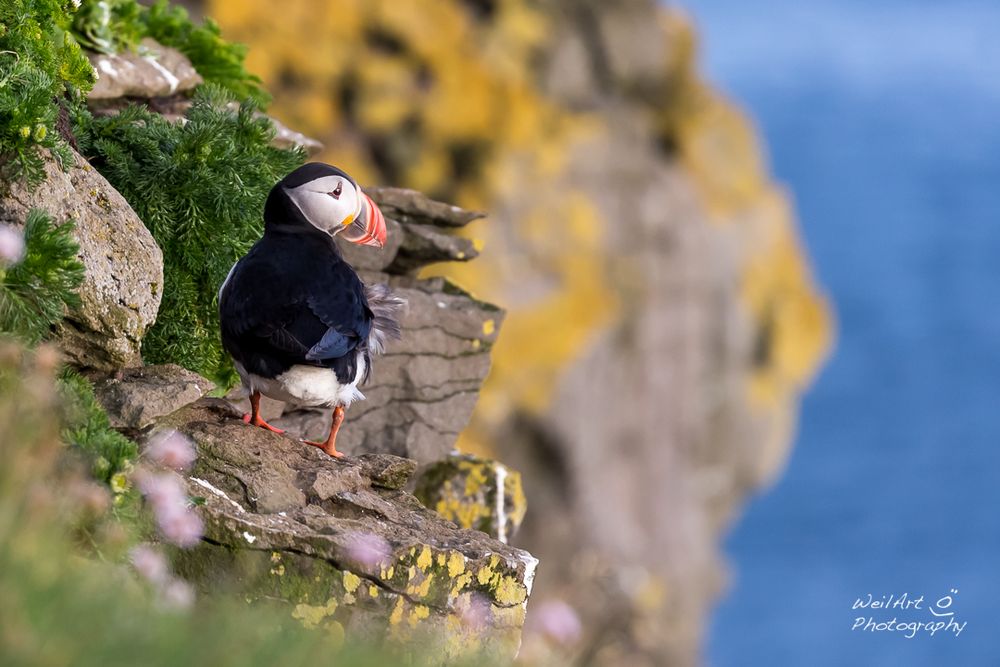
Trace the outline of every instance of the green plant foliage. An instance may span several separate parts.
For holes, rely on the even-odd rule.
[[[262,106],[270,102],[270,97],[261,86],[261,80],[247,71],[244,65],[246,46],[230,43],[222,39],[218,24],[207,18],[202,25],[196,25],[183,7],[170,5],[167,0],[159,0],[150,7],[143,7],[134,0],[83,0],[73,25],[74,33],[81,44],[93,50],[104,53],[113,53],[127,49],[135,49],[143,37],[151,37],[160,43],[177,49],[186,55],[206,82],[214,83],[226,89],[238,99],[250,98]]]
[[[123,48],[130,48],[135,46],[143,36],[142,24],[140,23],[141,7],[135,0],[84,0],[76,14],[73,24],[74,34],[81,45],[96,52],[109,54],[115,53]]]
[[[153,363],[175,362],[213,379],[223,387],[236,380],[230,362],[220,346],[216,293],[232,266],[262,234],[262,207],[271,186],[304,161],[302,150],[279,149],[270,145],[275,130],[269,120],[255,115],[256,107],[248,102],[234,110],[231,97],[219,88],[206,85],[197,94],[183,124],[172,123],[143,107],[129,107],[116,116],[80,121],[78,136],[83,151],[113,186],[121,192],[152,233],[164,253],[164,292],[157,321],[143,341],[144,358]]]
[[[66,444],[80,448],[91,460],[93,477],[110,484],[114,477],[128,468],[129,463],[137,456],[137,444],[114,430],[104,409],[97,401],[92,384],[77,372],[67,368],[62,373],[58,382],[64,412],[61,438]]]
[[[195,25],[190,19],[186,10],[182,7],[170,5],[166,0],[159,0],[141,15],[146,34],[161,43],[178,49],[188,57],[197,71],[207,82],[216,84],[227,90],[238,100],[249,98],[264,108],[270,101],[270,95],[263,89],[261,80],[247,71],[244,65],[247,48],[242,44],[229,43],[222,38],[219,26],[210,18],[206,18],[202,25]]]
[[[35,363],[31,354],[13,345],[0,345],[0,454],[4,463],[0,467],[0,662],[6,667],[69,665],[76,667],[142,666],[147,667],[261,667],[275,665],[335,665],[350,667],[402,664],[399,660],[342,647],[343,630],[308,631],[292,619],[288,607],[248,607],[242,600],[201,598],[191,610],[171,608],[127,568],[129,541],[122,539],[115,516],[77,494],[90,485],[62,460],[58,429],[51,416],[60,403],[47,362]],[[86,550],[74,536],[86,513],[92,542]]]
[[[53,225],[51,218],[42,210],[34,209],[27,216],[24,231],[25,254],[20,262],[9,268],[0,270],[0,330],[30,343],[36,343],[48,335],[53,325],[61,320],[67,306],[78,305],[79,298],[76,292],[84,279],[84,267],[77,258],[78,246],[73,237],[74,224],[69,222],[57,227]]]
[[[56,127],[60,104],[77,104],[81,94],[89,90],[94,82],[93,68],[68,30],[72,17],[72,3],[67,0],[3,0],[0,4],[0,190],[8,182],[25,178],[31,184],[36,184],[43,176],[43,159],[39,149],[48,148],[62,163],[68,159],[68,148],[59,137]]]

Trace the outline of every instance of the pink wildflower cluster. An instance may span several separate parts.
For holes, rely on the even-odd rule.
[[[19,263],[24,257],[25,251],[25,245],[23,233],[19,229],[6,225],[0,225],[0,264],[7,265],[11,265]]]
[[[165,557],[160,550],[150,544],[142,544],[132,549],[130,555],[132,564],[136,571],[156,588],[161,604],[170,609],[186,609],[191,607],[194,601],[194,591],[189,583],[172,575]]]
[[[144,455],[155,464],[178,471],[188,471],[196,458],[196,453],[193,445],[187,437],[175,430],[166,430],[153,435],[144,449]]]
[[[492,606],[489,599],[484,594],[477,592],[473,592],[466,605],[459,608],[459,617],[462,623],[472,631],[477,632],[486,629],[493,619]]]
[[[189,506],[185,486],[180,476],[172,472],[151,472],[143,469],[136,472],[137,486],[152,507],[158,527],[163,537],[169,542],[183,548],[190,548],[198,543],[203,533],[203,523],[198,514]]]
[[[392,559],[392,549],[388,542],[380,536],[369,533],[356,532],[349,535],[351,541],[346,550],[351,559],[371,569],[385,567]]]
[[[196,457],[192,443],[183,435],[174,431],[167,431],[153,436],[143,453],[151,463],[169,470],[153,471],[143,467],[137,470],[135,476],[137,487],[151,505],[159,529],[163,537],[169,542],[183,548],[194,547],[202,537],[204,527],[200,516],[189,506],[185,484],[176,471],[188,470]]]

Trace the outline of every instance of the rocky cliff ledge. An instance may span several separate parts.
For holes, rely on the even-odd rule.
[[[54,334],[69,361],[94,381],[96,394],[114,427],[142,444],[167,428],[186,435],[197,447],[197,463],[185,481],[206,527],[204,539],[195,549],[177,552],[175,568],[206,595],[231,594],[251,602],[280,606],[304,624],[347,636],[351,641],[389,644],[409,654],[430,650],[442,664],[478,656],[505,663],[516,656],[537,559],[483,532],[464,529],[424,506],[405,489],[419,465],[447,458],[470,416],[490,365],[490,352],[503,320],[503,310],[474,298],[448,279],[418,279],[417,272],[427,264],[470,260],[479,255],[474,244],[454,233],[482,215],[430,199],[415,191],[389,188],[368,190],[385,213],[390,239],[382,251],[343,246],[343,252],[367,281],[387,283],[408,302],[401,341],[392,341],[364,389],[367,399],[351,410],[339,444],[349,456],[337,461],[296,439],[327,432],[330,415],[319,411],[286,411],[281,404],[268,403],[269,416],[290,431],[283,437],[242,423],[239,397],[206,398],[215,388],[209,380],[173,364],[141,366],[140,341],[156,316],[163,285],[163,258],[156,243],[127,201],[76,151],[65,171],[49,158],[43,183],[33,189],[17,183],[0,199],[0,220],[18,227],[32,208],[44,209],[58,222],[74,220],[80,258],[86,270],[80,302]],[[94,114],[116,114],[130,101],[181,113],[190,104],[183,90],[162,91],[165,67],[176,68],[176,80],[189,87],[198,81],[185,57],[146,41],[145,48],[167,57],[148,68],[149,56],[92,56],[103,81],[90,100]]]
[[[204,543],[177,555],[177,570],[207,594],[235,594],[248,601],[282,605],[309,627],[322,626],[356,640],[386,642],[410,652],[432,650],[444,664],[477,655],[507,663],[516,655],[537,559],[484,533],[463,529],[429,509],[404,490],[418,466],[447,456],[469,416],[489,367],[489,350],[503,315],[497,307],[477,301],[445,279],[416,280],[411,273],[425,262],[472,259],[476,253],[469,243],[447,232],[479,216],[408,191],[385,189],[372,191],[385,210],[392,241],[382,254],[344,248],[369,280],[389,282],[409,303],[401,341],[392,343],[365,389],[368,400],[352,408],[341,442],[349,456],[337,461],[293,438],[246,426],[231,401],[203,397],[214,388],[208,380],[174,365],[135,367],[95,375],[97,395],[115,427],[141,441],[165,429],[177,430],[194,441],[199,457],[186,482],[207,526]],[[269,409],[292,434],[303,437],[328,428],[329,415],[314,411],[283,412],[283,406],[271,402]]]

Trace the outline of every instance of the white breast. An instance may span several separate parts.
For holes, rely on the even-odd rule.
[[[349,407],[353,401],[366,398],[357,387],[364,375],[365,369],[364,355],[358,355],[358,369],[353,382],[342,384],[333,370],[314,366],[296,365],[274,378],[266,378],[247,372],[241,365],[237,364],[237,369],[241,376],[245,387],[250,391],[257,391],[270,398],[305,407],[333,407],[340,406]]]

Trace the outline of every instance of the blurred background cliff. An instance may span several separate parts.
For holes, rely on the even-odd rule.
[[[218,20],[227,38],[249,44],[248,66],[274,95],[273,116],[325,143],[320,157],[356,173],[361,183],[411,187],[490,215],[470,229],[483,255],[466,269],[447,269],[459,283],[509,311],[493,354],[494,368],[460,449],[497,457],[522,472],[530,511],[515,542],[542,560],[528,618],[565,601],[581,616],[582,631],[569,652],[576,661],[609,665],[687,664],[696,661],[707,615],[723,584],[719,537],[746,495],[779,474],[791,443],[800,397],[831,344],[831,312],[814,283],[787,196],[772,180],[754,129],[742,113],[699,75],[697,33],[681,10],[649,0],[614,2],[561,1],[359,0],[289,2],[208,0],[188,6]],[[533,658],[529,635],[523,654]]]
[[[1000,93],[1000,5],[989,0],[938,3],[921,0],[728,2],[724,0],[693,0],[688,4],[705,43],[702,62],[708,77],[745,105],[760,123],[777,177],[790,186],[819,279],[837,305],[837,348],[804,403],[799,435],[787,470],[770,493],[752,505],[726,545],[735,566],[734,588],[722,602],[710,633],[709,656],[713,665],[844,664],[989,665],[1000,655],[1000,639],[985,630],[996,617],[1000,586],[995,567],[1000,541],[997,523],[998,361],[997,255],[1000,250],[1000,123],[996,120]],[[960,636],[902,638],[899,633],[850,631],[856,617],[878,615],[850,609],[857,597],[908,593],[934,603],[953,590],[955,618],[969,623]],[[899,620],[930,620],[927,613]]]

